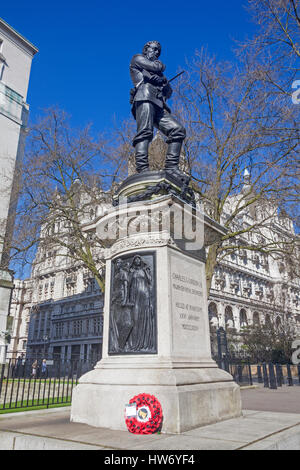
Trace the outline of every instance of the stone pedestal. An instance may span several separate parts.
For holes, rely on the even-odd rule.
[[[163,417],[162,432],[179,433],[207,424],[239,416],[241,412],[240,390],[230,374],[218,368],[211,356],[205,273],[205,253],[204,244],[224,234],[224,229],[213,221],[174,196],[166,195],[151,201],[133,203],[113,208],[89,230],[96,229],[99,235],[110,234],[117,227],[117,231],[111,239],[107,235],[106,266],[106,286],[104,312],[103,357],[94,370],[82,376],[73,393],[71,416],[72,421],[113,429],[126,430],[124,415],[126,405],[136,394],[145,393],[154,395],[162,405]],[[139,313],[131,293],[134,277],[138,269],[149,288],[134,287],[142,292],[139,306],[145,311],[141,321],[130,322],[130,315],[134,316]],[[128,279],[128,303],[124,306],[116,297],[118,281]],[[146,333],[151,329],[153,341],[149,340],[147,334],[141,335],[145,341],[138,347],[134,336],[142,333],[144,327]],[[123,317],[128,329],[121,329],[120,322]],[[135,258],[141,259],[137,270]],[[184,226],[184,233],[179,234]]]

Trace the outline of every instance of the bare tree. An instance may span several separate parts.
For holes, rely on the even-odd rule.
[[[293,233],[281,240],[269,230],[274,220],[278,217],[278,208],[289,210],[290,201],[296,197],[296,187],[295,174],[290,170],[295,164],[299,150],[299,133],[295,108],[282,96],[274,100],[272,92],[262,77],[260,68],[255,61],[249,61],[248,57],[237,65],[226,63],[219,63],[204,51],[199,51],[188,67],[187,78],[179,83],[177,90],[177,111],[187,128],[187,138],[185,142],[185,150],[194,181],[194,188],[199,194],[209,215],[228,229],[227,235],[209,247],[207,257],[206,270],[208,291],[217,262],[233,251],[245,249],[282,256],[282,253],[288,253],[291,257],[295,249],[295,238]]]
[[[240,44],[240,48],[239,52],[242,56],[254,58],[260,69],[264,81],[270,85],[273,89],[274,97],[283,93],[291,98],[293,82],[299,77],[300,65],[299,67],[300,49],[300,4],[299,0],[248,0],[248,10],[254,21],[257,24],[258,30],[254,37],[248,39]]]
[[[11,247],[12,265],[32,263],[38,245],[41,253],[53,253],[57,256],[67,257],[75,263],[82,263],[92,274],[103,291],[104,285],[103,259],[101,259],[102,243],[95,235],[91,236],[82,229],[82,225],[95,219],[98,208],[111,204],[111,188],[126,171],[128,154],[128,141],[124,139],[125,131],[116,130],[108,137],[102,135],[93,137],[90,126],[80,130],[71,128],[68,116],[60,110],[49,109],[39,123],[30,129],[26,154],[22,166],[17,169],[20,173],[18,192],[19,196],[19,203],[16,213],[16,225]]]
[[[290,323],[285,321],[282,324],[277,326],[270,322],[266,324],[257,324],[243,328],[241,333],[242,345],[239,347],[253,360],[259,362],[289,362],[292,355],[292,343],[295,338],[295,332],[291,326]]]
[[[271,50],[273,57],[273,63],[281,61],[284,56],[286,65],[287,65],[286,58],[291,56],[292,60],[300,57],[300,4],[299,0],[249,0],[249,10],[253,18],[260,28],[259,33],[251,42],[256,45],[258,50]]]

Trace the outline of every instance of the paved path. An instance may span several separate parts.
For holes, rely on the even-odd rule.
[[[289,386],[283,386],[274,390],[261,387],[254,389],[241,389],[242,403],[242,408],[249,410],[267,411],[289,413],[300,413],[300,386],[287,387]]]

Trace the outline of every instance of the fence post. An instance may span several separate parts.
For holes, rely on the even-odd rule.
[[[258,383],[263,383],[263,381],[261,367],[260,365],[257,365],[257,373]]]
[[[239,365],[237,366],[238,372],[238,380],[240,384],[243,382],[242,367],[243,366]]]
[[[251,368],[251,364],[249,360],[248,364],[249,378],[249,385],[253,386],[251,385],[253,385],[252,375]]]
[[[292,387],[294,384],[292,375],[291,368],[290,364],[287,364],[286,367],[287,373],[287,377],[288,383],[287,383],[289,387]]]
[[[300,364],[297,365],[298,375],[298,380],[300,386]]]
[[[282,386],[283,382],[282,366],[280,364],[276,364],[275,366],[276,372],[277,386],[280,387]]]
[[[2,388],[4,377],[5,367],[6,367],[5,363],[3,363],[2,366],[0,381],[0,397],[1,395]]]
[[[224,363],[225,371],[229,372],[228,373],[230,372],[229,365],[229,360],[228,356],[225,356],[224,359]]]
[[[276,380],[274,371],[274,367],[273,363],[269,363],[269,369],[270,385],[270,389],[277,389]]]
[[[269,388],[269,383],[268,374],[267,370],[266,363],[264,363],[262,364],[263,370],[263,378],[264,386],[265,388]]]
[[[291,372],[290,364],[285,365],[287,366],[287,372],[288,386],[293,386],[294,384],[293,385],[293,380]]]

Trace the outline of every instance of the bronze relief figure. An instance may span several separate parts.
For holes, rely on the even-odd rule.
[[[136,353],[143,354],[156,353],[156,322],[155,299],[154,272],[154,254],[148,254],[146,255],[138,255],[117,258],[113,263],[112,272],[112,283],[110,309],[109,350],[109,354],[132,354]]]

